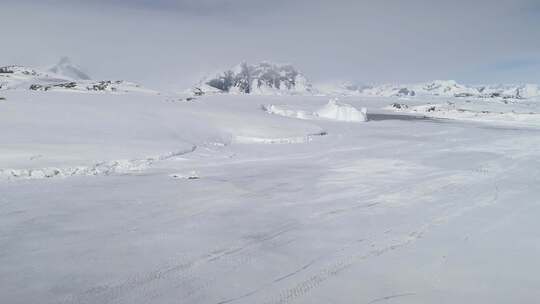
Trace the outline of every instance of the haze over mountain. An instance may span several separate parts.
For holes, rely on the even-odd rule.
[[[70,57],[62,57],[58,63],[54,66],[49,69],[50,72],[60,75],[65,76],[72,79],[79,80],[91,80],[90,76],[83,72],[81,68],[77,66],[72,63]]]

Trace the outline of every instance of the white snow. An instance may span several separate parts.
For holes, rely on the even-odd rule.
[[[287,117],[306,120],[323,119],[348,122],[363,122],[367,121],[367,108],[362,108],[359,110],[352,105],[339,102],[336,98],[332,98],[328,103],[314,111],[314,112],[292,108],[286,105],[263,105],[262,108],[266,113]]]
[[[333,120],[351,122],[363,122],[367,121],[367,109],[363,107],[360,111],[351,105],[343,103],[338,102],[337,99],[332,99],[323,107],[314,113],[319,117]]]
[[[540,126],[540,113],[535,109],[519,107],[514,106],[512,110],[493,103],[483,103],[479,101],[472,103],[457,101],[437,104],[427,104],[408,106],[398,103],[386,107],[386,109],[413,114],[420,114],[427,117],[450,119],[502,124],[518,126]]]
[[[0,91],[0,136],[0,303],[237,303],[468,303],[536,303],[540,295],[538,274],[540,249],[539,223],[540,133],[538,98],[512,99],[418,95],[405,100],[397,96],[351,96],[328,102],[328,96],[267,96],[222,94],[199,96],[189,102],[170,102],[189,96],[132,92],[128,94],[80,94],[75,90],[30,91],[26,88]],[[14,73],[10,79],[41,76]]]
[[[517,95],[518,95],[523,98],[528,99],[536,97],[540,97],[540,90],[539,85],[535,84],[526,84],[522,86],[521,86],[516,89],[517,91]]]
[[[314,113],[312,112],[301,110],[295,109],[288,107],[285,105],[275,105],[271,104],[269,105],[263,105],[262,108],[267,113],[271,114],[300,119],[314,119],[315,117]]]

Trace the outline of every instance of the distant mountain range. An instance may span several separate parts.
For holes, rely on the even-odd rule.
[[[453,97],[489,98],[512,99],[526,99],[540,96],[540,87],[535,84],[511,85],[494,85],[472,86],[463,85],[451,80],[438,80],[430,82],[417,84],[401,85],[395,85],[387,84],[372,86],[359,86],[346,83],[334,86],[328,85],[319,88],[319,93],[329,95],[358,96],[402,97],[430,96]]]
[[[283,65],[264,62],[257,64],[242,63],[230,69],[218,73],[204,79],[190,90],[194,95],[213,94],[245,94],[268,95],[313,95],[346,96],[368,96],[413,98],[419,96],[466,97],[475,98],[524,99],[540,97],[540,88],[537,84],[468,86],[452,80],[437,80],[425,83],[402,85],[385,84],[379,85],[358,85],[348,82],[340,84],[314,85],[309,82],[306,76],[291,65]]]
[[[412,98],[427,96],[466,98],[519,99],[526,99],[540,97],[540,86],[535,84],[470,86],[458,83],[452,80],[437,80],[429,82],[416,84],[401,84],[359,85],[348,82],[337,84],[313,85],[306,76],[292,65],[263,62],[256,64],[250,64],[244,62],[234,67],[205,78],[187,92],[192,95],[223,94],[282,95],[358,96],[371,97],[389,97]],[[122,80],[91,80],[90,76],[68,58],[64,57],[55,65],[47,70],[15,65],[0,67],[0,90],[20,89],[39,91],[117,92],[133,92],[158,93],[137,84]]]

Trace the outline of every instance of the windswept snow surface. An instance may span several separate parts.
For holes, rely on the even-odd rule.
[[[332,119],[306,119],[301,115],[271,115],[259,105],[282,105],[277,108],[314,114],[329,101],[327,97],[223,95],[199,97],[189,102],[180,102],[179,96],[139,94],[87,94],[9,90],[1,92],[0,113],[0,248],[0,303],[311,303],[537,303],[539,298],[540,240],[538,216],[540,212],[540,130],[534,121],[495,120],[478,115],[482,122],[439,118],[454,115],[454,108],[476,111],[539,113],[540,103],[536,101],[510,102],[443,98],[350,97],[339,101],[357,109],[368,108],[368,122],[354,123]],[[429,117],[428,103],[445,114]],[[71,174],[79,167],[82,174]]]

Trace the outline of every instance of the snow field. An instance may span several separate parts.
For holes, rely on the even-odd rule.
[[[537,113],[540,103],[467,100],[445,97],[420,97],[416,99],[349,97],[329,103],[326,96],[259,96],[231,95],[199,96],[194,102],[170,102],[172,96],[141,94],[83,94],[7,90],[0,111],[0,137],[0,291],[0,303],[194,303],[313,303],[440,303],[535,303],[540,296],[537,272],[540,252],[538,232],[540,152],[540,129],[531,121],[498,123],[484,113]],[[469,122],[457,116],[459,108],[476,112],[483,124]],[[434,112],[451,119],[404,119],[409,116],[422,117]],[[366,117],[365,107],[374,118],[368,123],[357,123]],[[387,106],[399,102],[400,109]]]

